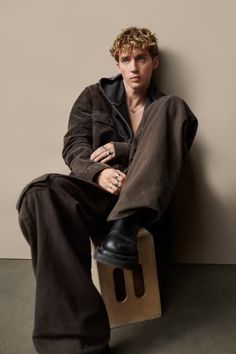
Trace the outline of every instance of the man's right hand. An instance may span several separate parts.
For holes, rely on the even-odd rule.
[[[107,191],[111,193],[112,194],[116,194],[117,196],[120,192],[122,188],[126,178],[125,174],[119,170],[111,168],[107,168],[98,173],[96,180],[99,185]]]

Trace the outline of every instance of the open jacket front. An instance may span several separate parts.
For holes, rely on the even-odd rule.
[[[68,131],[64,139],[63,157],[74,175],[86,180],[92,181],[97,172],[109,167],[118,168],[124,171],[128,166],[130,149],[133,139],[133,135],[128,116],[125,100],[125,94],[122,75],[111,78],[103,78],[96,84],[89,86],[80,94],[73,107],[70,115]],[[97,162],[90,161],[89,157],[94,150],[109,142],[113,142],[115,150],[115,158],[109,165]],[[149,94],[146,100],[145,108],[163,95],[152,83],[150,87]]]

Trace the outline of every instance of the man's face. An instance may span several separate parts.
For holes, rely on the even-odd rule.
[[[124,52],[119,55],[119,60],[117,64],[119,71],[122,75],[126,89],[132,89],[136,91],[141,91],[147,89],[150,83],[150,82],[154,68],[155,70],[158,66],[158,58],[152,58],[149,53],[147,49],[144,50],[140,49],[134,49],[130,52]]]

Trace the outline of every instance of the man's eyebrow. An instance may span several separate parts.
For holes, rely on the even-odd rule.
[[[126,59],[127,59],[131,56],[129,55],[124,55],[120,57],[121,60]]]
[[[147,54],[145,53],[139,53],[141,54],[137,54],[135,57],[135,59],[141,57],[147,57]]]

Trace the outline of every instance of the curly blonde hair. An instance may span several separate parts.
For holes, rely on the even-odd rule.
[[[155,34],[146,28],[128,27],[130,28],[123,29],[121,33],[116,37],[110,50],[111,54],[118,63],[119,59],[119,55],[123,52],[130,51],[135,48],[142,49],[147,49],[151,57],[153,58],[158,56],[158,49],[157,38]]]

